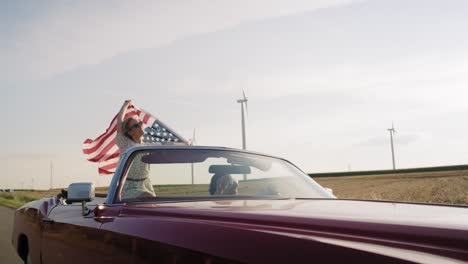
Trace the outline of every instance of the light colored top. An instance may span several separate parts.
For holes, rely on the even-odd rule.
[[[144,154],[138,154],[133,160],[127,173],[127,176],[122,190],[121,197],[122,199],[135,198],[143,194],[156,196],[153,187],[149,178],[149,164],[143,163],[140,156]],[[116,141],[116,145],[118,146],[122,153],[127,149],[133,146],[141,145],[126,137],[117,132]]]

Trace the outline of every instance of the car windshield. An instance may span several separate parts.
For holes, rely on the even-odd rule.
[[[129,158],[120,182],[117,199],[122,202],[165,201],[199,199],[278,199],[301,198],[335,198],[332,194],[320,186],[307,175],[290,163],[281,159],[261,155],[229,150],[183,149],[154,149],[134,152]]]

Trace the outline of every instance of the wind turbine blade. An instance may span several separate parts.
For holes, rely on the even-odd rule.
[[[248,107],[247,100],[245,104],[246,106],[246,114],[248,117]]]
[[[248,102],[247,104],[248,100],[247,97],[246,97],[244,89],[242,89],[243,95],[243,100],[245,103],[246,115],[248,115]]]

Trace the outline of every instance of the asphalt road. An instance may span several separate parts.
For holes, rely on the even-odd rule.
[[[13,224],[14,210],[1,206],[0,207],[0,263],[10,264],[20,264],[22,263],[21,259],[17,256],[11,243],[11,235]]]

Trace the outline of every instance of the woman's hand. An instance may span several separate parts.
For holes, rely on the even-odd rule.
[[[119,112],[117,120],[117,131],[122,134],[124,133],[124,128],[122,127],[122,123],[124,122],[125,111],[126,113],[128,106],[133,104],[133,101],[131,100],[125,100]]]

